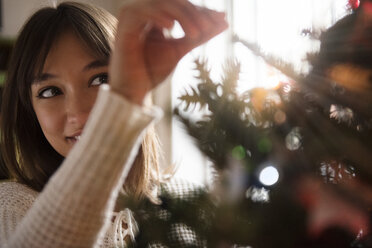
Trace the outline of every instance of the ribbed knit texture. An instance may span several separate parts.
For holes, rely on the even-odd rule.
[[[73,148],[63,163],[33,203],[36,194],[32,190],[15,183],[6,182],[0,184],[0,239],[1,247],[26,247],[30,248],[65,247],[98,247],[104,239],[104,235],[110,224],[115,201],[120,188],[126,177],[137,152],[145,129],[151,122],[159,116],[158,110],[154,108],[144,108],[130,103],[120,96],[110,91],[107,85],[102,85],[95,104],[80,140]],[[31,201],[32,207],[28,207]]]

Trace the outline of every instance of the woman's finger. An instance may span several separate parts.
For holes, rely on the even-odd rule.
[[[168,15],[164,14],[163,10],[158,8],[153,8],[155,7],[147,5],[140,3],[131,5],[127,4],[123,9],[119,18],[119,28],[128,31],[125,33],[135,33],[133,32],[141,33],[144,29],[149,23],[154,24],[160,28],[172,28],[175,19]]]
[[[194,5],[187,0],[174,0],[174,3],[177,3],[179,7],[185,13],[186,17],[186,21],[191,22],[192,22],[195,27],[197,28],[199,33],[209,26],[210,20],[201,14],[201,7]],[[183,19],[179,19],[180,25],[182,26]]]
[[[216,25],[222,24],[220,23],[224,21],[224,15],[221,19],[221,13],[204,8],[195,6],[186,0],[142,0],[144,1],[133,2],[131,6],[127,4],[126,12],[123,15],[123,23],[130,23],[129,28],[133,28],[135,32],[137,26],[140,30],[144,25],[138,25],[145,22],[151,22],[160,28],[170,29],[173,25],[174,21],[178,21],[184,31],[186,36],[191,39],[200,40],[203,33],[209,32],[214,30]]]
[[[191,37],[198,37],[200,33],[198,28],[190,16],[190,12],[186,9],[191,9],[190,4],[182,5],[176,0],[166,1],[168,0],[143,0],[145,1],[131,2],[126,4],[119,18],[122,25],[118,25],[126,29],[127,33],[132,33],[146,31],[144,28],[149,22],[155,24],[159,28],[164,28],[169,29],[173,27],[174,21],[178,21],[186,34]],[[186,8],[182,7],[189,6]]]
[[[209,19],[210,22],[216,25],[218,25],[222,23],[226,23],[225,16],[226,18],[226,14],[223,12],[221,12],[213,10],[206,8],[202,8],[201,11],[202,12],[204,17]]]
[[[208,10],[202,10],[205,11],[210,11],[208,19],[209,19],[208,24],[209,25],[202,30],[201,29],[200,35],[198,39],[190,39],[190,38],[186,36],[183,38],[179,39],[174,42],[174,44],[177,48],[177,53],[183,56],[194,48],[206,42],[228,28],[228,24],[225,19],[225,15],[224,13]]]
[[[170,1],[159,0],[156,2],[161,2],[157,7],[161,10],[163,14],[169,18],[171,18],[179,23],[187,36],[194,38],[196,38],[200,35],[200,31],[198,25],[194,22],[196,11],[194,6],[187,1],[172,0]]]

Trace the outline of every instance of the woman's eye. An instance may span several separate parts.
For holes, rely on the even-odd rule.
[[[94,77],[91,81],[91,86],[97,86],[99,85],[108,83],[108,77],[107,73],[103,73],[103,74],[98,75]]]
[[[56,87],[49,87],[44,89],[43,89],[38,93],[38,97],[41,98],[50,98],[61,94],[61,91]]]

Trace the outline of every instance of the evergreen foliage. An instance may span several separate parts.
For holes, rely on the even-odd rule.
[[[144,247],[153,242],[170,247],[233,247],[234,244],[255,247],[365,247],[370,247],[371,238],[357,239],[348,230],[332,225],[315,238],[307,235],[307,225],[309,214],[306,201],[297,188],[309,178],[323,182],[322,187],[356,207],[366,209],[371,206],[371,200],[368,196],[358,193],[356,188],[349,187],[356,178],[370,186],[371,167],[368,165],[372,155],[367,152],[371,149],[371,129],[359,130],[351,116],[344,113],[345,107],[338,105],[333,110],[327,108],[331,103],[318,102],[319,96],[309,89],[307,76],[298,82],[285,83],[275,90],[255,89],[240,94],[236,91],[240,65],[235,61],[229,61],[225,67],[224,75],[220,82],[212,82],[206,63],[199,60],[195,62],[199,75],[200,84],[179,98],[185,102],[185,110],[198,110],[204,113],[203,117],[195,122],[181,114],[180,109],[175,112],[200,149],[215,165],[218,176],[215,188],[209,191],[200,189],[193,192],[193,197],[183,199],[166,192],[161,197],[162,205],[153,205],[148,202],[132,207],[137,213],[137,218],[142,229],[138,237],[138,247]],[[274,165],[280,172],[280,181],[271,187],[263,185],[258,178],[260,170],[267,165]],[[170,234],[175,223],[183,223],[196,234],[195,240],[185,244]],[[161,217],[161,211],[167,212],[167,218]],[[325,101],[331,101],[328,95]]]
[[[322,49],[336,45],[327,44],[323,34],[323,47],[312,62],[312,71],[307,75],[297,74],[291,65],[269,55],[264,54],[258,46],[235,37],[235,42],[240,42],[270,65],[287,75],[291,80],[272,90],[257,88],[241,93],[237,90],[240,68],[238,61],[227,61],[220,83],[212,81],[206,61],[195,60],[199,84],[180,96],[184,109],[176,109],[175,114],[183,124],[201,151],[209,158],[216,170],[216,181],[213,188],[192,191],[192,197],[181,198],[163,190],[160,206],[146,201],[135,202],[132,207],[141,228],[136,246],[145,247],[152,242],[168,247],[256,247],[260,248],[283,247],[290,248],[341,247],[354,247],[363,248],[372,247],[371,232],[358,236],[347,226],[341,226],[333,222],[326,223],[316,236],[308,233],[314,212],[312,198],[320,193],[369,215],[368,224],[372,228],[372,165],[372,98],[370,86],[371,70],[360,65],[361,61],[370,61],[368,56],[360,52],[360,45],[350,45],[345,58],[349,59],[351,54],[357,54],[353,61],[333,64],[328,60],[326,65],[336,70],[341,79],[337,82],[326,75],[324,65],[327,58],[323,57]],[[261,171],[268,166],[274,166],[279,172],[279,182],[269,186],[264,184],[259,178]],[[184,228],[192,231],[194,239],[182,242],[170,234],[175,223],[184,223]],[[185,111],[198,111],[203,114],[197,121],[184,115]],[[371,45],[363,48],[365,54],[372,54]],[[305,190],[309,185],[319,191]],[[341,51],[334,50],[338,57]],[[332,29],[326,33],[332,34]]]

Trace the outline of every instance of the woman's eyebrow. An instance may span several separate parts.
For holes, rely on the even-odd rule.
[[[95,60],[88,64],[83,68],[83,71],[91,70],[92,69],[96,69],[96,68],[108,66],[108,61],[106,60]]]
[[[84,67],[82,71],[86,71],[102,67],[108,66],[108,60],[95,60],[84,66]],[[32,83],[40,83],[47,80],[52,79],[57,77],[56,75],[48,73],[43,73],[38,76],[35,77]]]
[[[43,73],[38,76],[36,76],[32,82],[32,84],[38,84],[44,81],[54,78],[58,77],[57,76],[53,74],[47,73]]]

